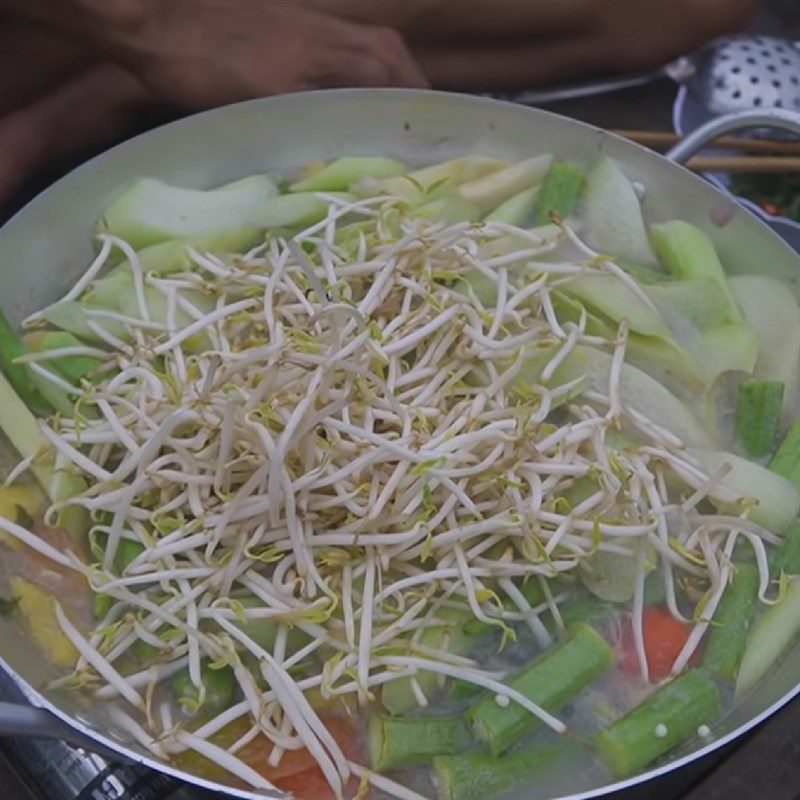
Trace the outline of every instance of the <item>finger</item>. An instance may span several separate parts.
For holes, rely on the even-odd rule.
[[[353,24],[351,44],[357,51],[364,52],[384,65],[388,77],[387,82],[381,85],[413,88],[428,88],[430,84],[424,72],[409,49],[400,33],[391,28],[380,26]]]
[[[349,52],[338,53],[333,63],[312,77],[310,82],[312,87],[334,88],[351,87],[383,87],[390,86],[391,82],[388,69],[381,61],[369,55]]]
[[[388,68],[392,85],[411,88],[430,88],[430,83],[422,68],[399,32],[390,28],[379,27],[371,29],[369,38],[378,55],[383,58]]]

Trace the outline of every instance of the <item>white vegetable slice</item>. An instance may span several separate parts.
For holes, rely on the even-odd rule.
[[[207,191],[173,186],[157,179],[145,178],[134,181],[108,206],[102,216],[101,228],[125,240],[136,249],[167,240],[183,238],[211,243],[222,238],[226,246],[220,249],[240,250],[257,240],[259,229],[263,224],[260,216],[263,206],[278,193],[275,183],[267,175],[257,175],[217,189]]]
[[[564,239],[564,232],[560,227],[552,223],[528,229],[517,234],[513,233],[507,233],[479,243],[479,252],[482,258],[488,259],[498,256],[509,255],[521,251],[527,251],[534,248],[548,249]],[[570,219],[569,224],[573,230],[579,225]],[[520,257],[520,261],[524,261],[524,257]]]
[[[691,355],[672,338],[660,338],[644,336],[633,333],[628,338],[627,355],[629,362],[657,380],[683,401],[695,405],[702,393],[707,391],[709,385],[707,373],[700,368]]]
[[[425,191],[435,184],[446,182],[452,187],[464,182],[473,180],[509,166],[507,161],[475,154],[461,157],[431,165],[404,175],[381,180],[380,188],[384,193],[400,197],[413,198],[421,191]]]
[[[719,289],[718,282],[711,278],[694,278],[694,279],[670,281],[666,283],[642,286],[643,289],[678,337],[685,340],[689,329],[702,330],[715,327],[728,321],[729,305],[725,296]]]
[[[644,265],[653,266],[657,261],[649,243],[642,215],[640,202],[631,183],[614,161],[602,154],[588,175],[585,192],[585,201],[587,224],[587,237],[591,245],[606,254],[624,257]]]
[[[651,240],[656,252],[669,272],[677,277],[686,279],[699,278],[709,278],[715,281],[721,294],[728,303],[727,320],[731,322],[741,322],[741,313],[733,297],[722,265],[713,243],[709,237],[697,227],[677,218],[668,222],[650,226]]]
[[[700,332],[689,341],[687,348],[701,368],[709,384],[725,371],[734,371],[752,373],[759,353],[758,334],[751,328],[739,323],[730,323]]]
[[[748,515],[753,521],[775,532],[783,532],[795,519],[800,509],[800,494],[788,480],[764,467],[731,453],[712,450],[693,449],[689,452],[695,457],[707,473],[712,474],[729,465],[731,470],[720,480],[719,484],[757,502]],[[737,513],[741,509],[728,507],[720,503],[721,509]]]
[[[563,286],[563,290],[615,322],[626,319],[631,330],[647,336],[671,339],[671,333],[661,316],[644,302],[634,291],[615,275],[609,274],[589,274],[583,273],[572,279]]]
[[[522,226],[529,222],[534,213],[536,201],[541,190],[541,185],[537,185],[521,191],[504,201],[484,217],[486,222],[497,221],[518,226]]]
[[[476,221],[480,219],[481,213],[477,206],[465,199],[456,192],[449,192],[426,202],[414,208],[411,214],[415,216],[447,223],[453,223],[466,220]]]
[[[45,448],[47,444],[41,436],[36,419],[16,393],[4,375],[0,372],[0,427],[16,450],[25,458],[33,457]],[[48,490],[52,477],[52,468],[34,462],[32,469],[44,488]]]
[[[403,174],[406,170],[406,166],[401,162],[391,158],[372,156],[345,156],[335,160],[319,171],[293,184],[289,189],[293,192],[322,191],[342,191],[347,189],[354,183],[363,178],[383,179]]]
[[[706,378],[688,352],[683,348],[670,336],[659,337],[639,334],[634,331],[629,334],[626,352],[627,361],[655,378],[677,396],[685,402],[694,403],[700,394],[707,390]],[[561,316],[577,323],[580,317],[584,304],[559,293],[554,293],[553,299],[554,307]],[[587,333],[612,339],[616,333],[617,322],[609,322],[589,309],[587,313]]]
[[[601,599],[616,603],[628,602],[633,596],[639,570],[635,553],[632,547],[629,555],[616,552],[599,551],[579,565],[581,580],[590,592]],[[650,572],[655,567],[651,559],[645,562],[645,571]]]
[[[91,327],[85,310],[91,305],[82,301],[68,301],[55,304],[45,309],[42,313],[42,318],[59,328],[85,340],[105,344],[106,340]],[[112,336],[122,341],[129,341],[130,333],[120,322],[110,319],[105,319],[101,322],[95,319],[93,323]]]
[[[628,364],[624,364],[621,371],[620,394],[626,404],[638,411],[646,417],[679,437],[686,446],[713,447],[713,438],[689,408],[659,382],[642,371]],[[556,372],[554,380],[558,384],[585,374],[594,390],[604,394],[608,394],[608,383],[612,360],[612,356],[594,348],[579,346],[574,349]]]
[[[729,285],[747,323],[756,331],[760,345],[753,376],[760,379],[782,381],[785,386],[783,411],[785,423],[798,413],[798,387],[800,383],[800,309],[791,292],[786,286],[774,279],[758,275],[734,276],[729,279]]]
[[[737,678],[735,693],[738,697],[756,684],[768,671],[800,632],[800,576],[794,576],[789,579],[788,590],[777,604],[768,608],[752,627],[749,635]],[[800,667],[800,659],[795,648],[793,655],[795,675]]]
[[[458,188],[462,197],[475,205],[484,213],[523,190],[542,182],[554,158],[546,154],[527,159],[464,184]]]

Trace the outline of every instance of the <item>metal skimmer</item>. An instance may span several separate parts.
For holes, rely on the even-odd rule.
[[[781,108],[800,113],[800,43],[769,36],[739,36],[720,40],[691,59],[695,70],[682,80],[687,90],[699,104],[714,116],[729,113],[754,109]]]

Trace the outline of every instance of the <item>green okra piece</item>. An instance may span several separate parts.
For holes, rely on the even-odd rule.
[[[533,224],[542,225],[551,221],[551,216],[556,215],[562,218],[569,216],[573,211],[580,195],[585,179],[585,174],[576,166],[567,162],[555,162],[551,166],[546,176],[540,193]]]
[[[472,612],[466,609],[443,607],[436,612],[436,616],[450,624],[426,628],[419,639],[423,645],[437,649],[444,648],[450,653],[459,654],[466,652],[474,641],[474,636],[465,632],[465,624],[472,619]],[[411,678],[400,678],[383,684],[381,692],[381,702],[385,709],[394,715],[406,714],[418,706],[411,682]],[[437,674],[426,671],[415,676],[416,681],[421,690],[426,694],[435,690],[437,683]]]
[[[433,760],[434,776],[439,800],[482,800],[500,795],[524,784],[531,783],[546,776],[562,765],[569,756],[577,754],[578,749],[575,745],[559,744],[533,749],[528,749],[496,757],[484,751],[472,751],[451,755],[438,756]]]
[[[773,450],[781,418],[784,389],[784,383],[777,381],[745,380],[739,387],[736,412],[736,423],[737,435],[747,454],[753,458],[759,458],[770,454]]]
[[[691,670],[664,685],[637,707],[595,736],[594,741],[601,759],[616,777],[621,778],[637,773],[670,750],[695,734],[699,726],[709,723],[718,718],[722,711],[721,699],[716,685],[709,676],[698,670]]]
[[[531,701],[547,711],[556,711],[589,684],[611,667],[614,659],[612,648],[593,628],[580,622],[569,632],[565,638],[508,679],[508,686],[523,694]],[[513,701],[506,705],[498,705],[495,693],[487,693],[465,713],[474,737],[485,745],[493,755],[501,754],[537,726],[539,720],[526,709]]]
[[[591,594],[583,594],[558,606],[564,628],[569,629],[575,624],[589,620],[601,613],[606,613],[610,607],[607,602]],[[467,700],[481,693],[482,689],[474,684],[461,679],[455,679],[450,682],[450,698],[455,701]],[[538,581],[530,580],[521,587],[521,591],[533,608],[544,602],[544,594]],[[498,628],[476,619],[471,621],[464,627],[471,635],[480,636],[495,633]],[[549,633],[554,635],[559,631],[549,610],[540,614],[540,619]]]
[[[593,595],[575,598],[577,599],[558,607],[565,628],[569,628],[579,622],[583,622],[591,617],[598,611],[608,607],[608,603]],[[449,698],[456,702],[476,697],[484,690],[479,686],[459,678],[454,678],[450,683]],[[484,636],[497,631],[497,627],[477,619],[472,621],[466,626],[471,634],[477,636]],[[540,618],[548,632],[554,635],[557,631],[555,621],[548,611],[542,614]],[[542,599],[535,603],[531,600],[527,600],[533,606],[545,601],[542,594]],[[527,581],[531,584],[538,585],[537,581]],[[472,622],[478,623],[473,627],[469,627]]]
[[[791,425],[783,441],[769,464],[769,468],[787,479],[800,491],[800,419],[796,419]]]
[[[757,567],[751,563],[739,563],[735,565],[733,577],[726,588],[714,615],[707,644],[703,656],[703,668],[723,680],[731,682],[735,680],[744,653],[748,630],[755,610],[758,597],[759,575]]]
[[[449,694],[449,698],[456,702],[468,700],[475,697],[482,692],[481,687],[462,679],[455,679],[450,682]]]
[[[472,739],[462,717],[400,717],[384,715],[374,715],[370,720],[368,731],[368,744],[372,768],[378,771],[407,767],[428,762],[438,755],[456,754],[472,746]]]

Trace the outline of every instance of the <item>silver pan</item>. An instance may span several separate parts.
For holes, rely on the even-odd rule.
[[[146,174],[187,186],[213,186],[256,172],[291,169],[314,158],[371,153],[396,156],[411,163],[437,161],[472,150],[513,160],[547,151],[588,164],[601,150],[619,161],[631,178],[645,188],[645,210],[651,219],[685,218],[699,226],[712,238],[726,267],[733,273],[764,272],[792,283],[796,291],[800,281],[800,258],[764,223],[686,169],[650,151],[594,127],[539,110],[483,98],[451,94],[408,90],[341,90],[280,96],[214,110],[153,130],[88,162],[49,188],[0,229],[0,302],[12,323],[57,298],[91,259],[91,223],[123,183]],[[264,794],[232,790],[181,772],[155,759],[108,720],[101,705],[90,706],[75,698],[47,698],[39,689],[53,674],[23,628],[14,619],[0,618],[0,666],[20,689],[29,706],[0,705],[0,733],[56,736],[175,776],[201,787],[228,791],[231,796],[263,800]],[[551,797],[576,799],[602,796],[682,768],[741,735],[800,693],[800,642],[761,686],[713,729],[713,743],[680,749],[670,762],[627,781],[604,784],[601,779],[575,793],[567,783]],[[698,131],[671,156],[682,161],[716,136],[741,127],[771,125],[800,134],[800,118],[777,112],[724,119]],[[6,588],[0,565],[0,593]]]

